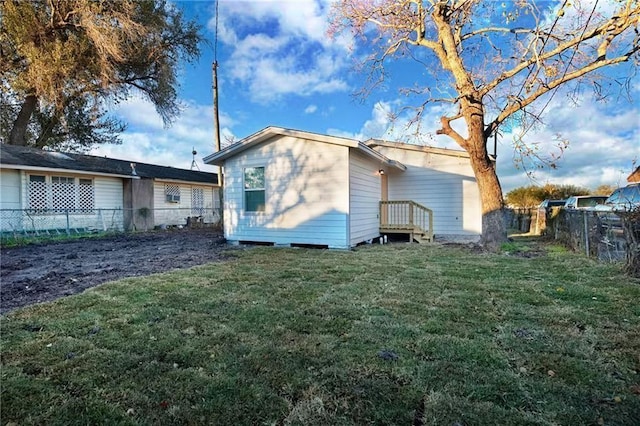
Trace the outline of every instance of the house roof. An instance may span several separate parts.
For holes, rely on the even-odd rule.
[[[297,138],[338,145],[356,149],[365,154],[380,161],[385,164],[403,170],[407,169],[404,165],[394,160],[388,158],[359,141],[352,139],[326,135],[284,128],[269,126],[243,139],[238,142],[208,156],[204,157],[203,161],[208,164],[222,165],[224,161],[248,149],[266,141],[275,136],[289,136]]]
[[[428,153],[452,156],[465,158],[469,158],[469,155],[466,151],[443,148],[439,148],[398,142],[394,142],[377,139],[370,139],[364,142],[368,146],[372,148],[377,146],[394,148]]]
[[[218,174],[135,162],[81,154],[49,151],[28,147],[0,144],[0,167],[5,168],[58,171],[62,170],[73,173],[84,172],[92,174],[107,175],[129,178],[145,178],[173,180],[213,184],[218,184]]]
[[[627,180],[629,183],[640,182],[640,166],[638,166],[627,178]]]

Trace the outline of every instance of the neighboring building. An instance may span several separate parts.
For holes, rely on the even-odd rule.
[[[47,220],[38,220],[37,231],[47,226],[64,229],[65,216],[72,214],[75,223],[102,223],[106,229],[150,229],[157,225],[184,225],[188,216],[205,216],[203,221],[214,222],[218,220],[213,210],[219,206],[218,179],[216,174],[86,155],[46,151],[33,148],[0,144],[0,209],[23,210],[27,216],[3,215],[2,232],[33,228],[34,218],[45,215]]]
[[[638,166],[627,178],[628,183],[635,183],[640,182],[640,166]]]
[[[378,237],[383,233],[405,232],[417,240],[432,239],[433,234],[454,236],[459,235],[479,237],[481,230],[481,214],[479,194],[466,152],[373,140],[363,143],[355,140],[274,127],[268,127],[204,159],[205,163],[224,166],[224,236],[231,242],[263,242],[281,245],[315,245],[333,248],[347,248]]]

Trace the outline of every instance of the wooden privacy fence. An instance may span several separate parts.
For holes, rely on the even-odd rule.
[[[433,211],[422,205],[410,200],[402,200],[398,201],[380,201],[380,231],[392,233],[394,232],[411,234],[412,240],[414,233],[422,239],[433,241]]]

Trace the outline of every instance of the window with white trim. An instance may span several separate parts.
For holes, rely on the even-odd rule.
[[[244,209],[248,212],[265,212],[265,167],[250,167],[244,169]]]

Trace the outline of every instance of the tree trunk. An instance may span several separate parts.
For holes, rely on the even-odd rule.
[[[486,149],[486,141],[482,121],[472,119],[469,128],[470,137],[467,141],[467,150],[470,155],[470,162],[476,178],[481,198],[482,212],[482,232],[481,243],[486,249],[494,251],[500,248],[501,244],[507,241],[507,232],[504,214],[502,189],[496,171],[496,163],[489,156]]]
[[[507,236],[506,223],[504,217],[502,190],[494,168],[478,168],[474,167],[476,178],[480,192],[482,207],[482,231],[481,244],[486,248],[493,251],[499,249],[501,244],[507,241]]]
[[[27,142],[26,135],[28,124],[36,107],[37,101],[37,97],[34,95],[27,95],[23,103],[19,113],[14,122],[10,133],[9,144],[14,145],[26,146]]]

